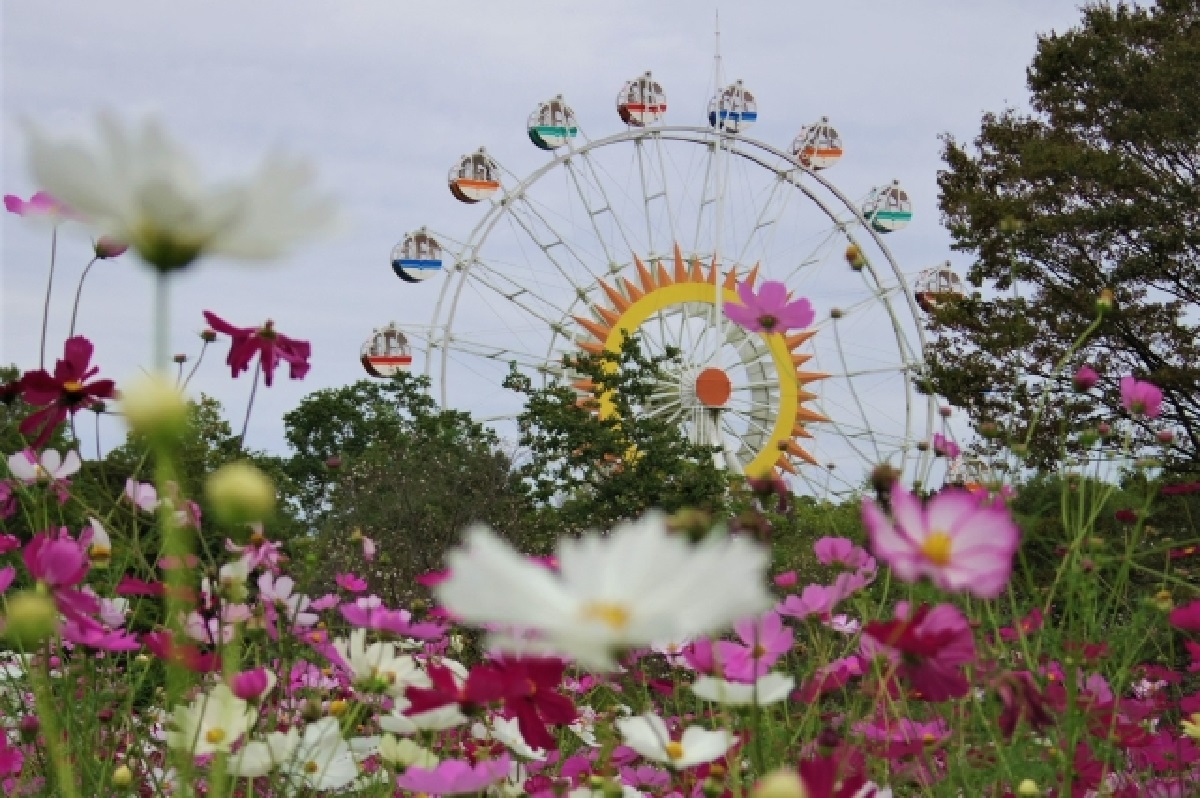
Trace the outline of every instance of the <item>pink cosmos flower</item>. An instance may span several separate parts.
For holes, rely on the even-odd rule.
[[[365,591],[368,587],[367,582],[356,575],[352,573],[340,573],[335,575],[335,581],[338,587],[349,592],[357,593]]]
[[[922,700],[942,701],[963,696],[968,692],[969,685],[961,671],[961,666],[973,662],[976,656],[973,636],[967,618],[954,605],[942,604],[932,608],[923,605],[911,611],[908,602],[898,602],[895,611],[895,621],[873,621],[866,624],[860,642],[860,653],[867,661],[881,655],[892,662],[894,675],[908,683]]]
[[[253,702],[260,700],[275,684],[276,678],[272,672],[265,668],[261,667],[235,674],[230,681],[230,688],[234,695],[243,700]]]
[[[24,400],[31,405],[44,407],[25,418],[19,426],[20,433],[27,435],[38,432],[32,447],[41,448],[53,433],[55,428],[69,416],[94,404],[97,399],[107,399],[113,396],[115,386],[113,381],[106,379],[89,381],[100,369],[89,364],[94,350],[92,343],[85,336],[74,336],[65,342],[63,358],[57,361],[53,375],[43,369],[24,373],[21,382]]]
[[[153,512],[157,509],[159,502],[156,487],[150,483],[142,483],[128,477],[123,495],[142,511],[148,513]]]
[[[411,612],[402,609],[392,610],[382,607],[364,607],[353,604],[343,604],[339,609],[344,618],[353,625],[365,628],[389,632],[396,635],[428,640],[438,639],[444,636],[447,627],[431,622],[413,622]]]
[[[75,619],[94,614],[99,610],[98,600],[76,588],[87,574],[90,564],[85,547],[69,535],[67,528],[62,528],[55,533],[47,532],[38,533],[26,546],[23,553],[24,563],[31,576],[50,590],[60,611],[69,619]]]
[[[725,678],[732,681],[753,682],[766,674],[774,663],[791,649],[794,639],[792,630],[784,626],[778,613],[770,610],[759,617],[740,620],[733,628],[744,645],[728,641],[716,642],[716,655]]]
[[[796,571],[789,571],[777,574],[773,578],[774,584],[779,587],[792,587],[797,584],[798,578]]]
[[[1010,579],[1013,556],[1018,546],[1020,533],[1006,506],[1001,503],[982,502],[968,491],[955,489],[944,490],[926,504],[901,486],[895,486],[891,497],[892,513],[891,518],[871,499],[863,499],[863,517],[875,554],[887,563],[901,580],[911,582],[927,575],[941,590],[965,591],[981,598],[994,598],[1002,593]]]
[[[8,457],[9,468],[14,477],[28,484],[32,484],[43,481],[60,481],[65,480],[79,471],[82,464],[78,452],[74,449],[67,451],[65,459],[58,451],[51,449],[42,450],[40,458],[34,450],[28,448]]]
[[[86,617],[68,618],[64,623],[62,629],[62,638],[68,642],[96,649],[113,652],[138,651],[143,646],[136,637],[124,629],[110,630],[94,620]]]
[[[804,588],[800,595],[790,595],[776,607],[776,611],[782,614],[802,620],[810,616],[817,616],[821,618],[829,617],[837,603],[843,598],[835,588],[817,584],[810,584]]]
[[[225,542],[226,551],[241,555],[250,571],[264,569],[278,574],[281,564],[286,558],[282,553],[280,543],[269,540],[264,536],[261,524],[252,524],[253,531],[249,543],[244,546],[235,543],[227,538]]]
[[[1120,382],[1121,401],[1124,408],[1131,414],[1137,416],[1141,415],[1152,419],[1160,416],[1163,396],[1161,389],[1151,383],[1140,381],[1130,375],[1122,378]]]
[[[301,379],[306,375],[310,367],[311,346],[308,342],[290,338],[276,331],[270,319],[262,328],[248,327],[235,327],[209,311],[204,311],[204,316],[213,330],[232,336],[232,345],[226,362],[231,368],[232,376],[236,378],[242,372],[248,370],[251,361],[258,353],[266,386],[272,386],[275,371],[281,361],[289,363],[289,371],[291,379]]]
[[[16,575],[16,571],[14,567],[10,565],[0,569],[0,594],[5,593],[15,580]]]
[[[1177,628],[1186,631],[1200,632],[1200,600],[1196,600],[1184,606],[1174,609],[1169,616],[1169,622]]]
[[[876,570],[876,562],[866,550],[856,545],[850,539],[839,537],[822,537],[813,544],[814,553],[820,563],[827,566],[839,564],[855,570]]]
[[[804,298],[789,302],[788,290],[783,283],[775,281],[765,281],[755,295],[753,283],[748,280],[739,284],[737,291],[742,304],[724,303],[724,313],[730,320],[749,331],[771,333],[803,328],[812,324],[815,315],[809,300]]]
[[[6,519],[15,513],[18,505],[17,497],[13,491],[12,486],[8,481],[0,481],[0,519]]]
[[[825,694],[842,688],[854,678],[862,676],[865,671],[862,659],[856,655],[832,661],[828,664],[817,669],[809,681],[805,682],[793,697],[807,703],[812,703]]]
[[[96,258],[103,260],[118,258],[128,250],[128,244],[120,241],[109,236],[102,236],[94,242],[93,248]]]
[[[936,455],[953,460],[961,456],[961,449],[953,440],[940,433],[935,433],[932,437],[932,447]]]
[[[425,793],[431,795],[447,795],[480,792],[485,788],[508,777],[512,761],[506,752],[497,759],[480,761],[474,767],[467,761],[449,760],[442,761],[432,770],[416,767],[410,767],[397,777],[396,782],[401,789],[416,793]]]
[[[10,194],[4,196],[4,206],[10,212],[25,217],[51,217],[58,219],[72,215],[67,207],[45,191],[39,191],[31,196],[29,200],[23,200],[18,196]]]

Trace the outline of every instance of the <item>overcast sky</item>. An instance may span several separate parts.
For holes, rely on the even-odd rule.
[[[175,282],[172,349],[195,356],[205,308],[246,327],[273,318],[281,332],[313,341],[312,371],[302,383],[283,379],[260,393],[247,441],[255,447],[284,451],[281,416],[311,390],[360,379],[358,349],[371,328],[391,321],[425,321],[438,288],[402,285],[389,271],[388,252],[405,231],[424,225],[464,238],[485,208],[460,204],[446,191],[446,172],[459,155],[483,144],[514,174],[525,175],[548,159],[525,137],[525,120],[538,102],[563,92],[593,140],[621,130],[612,100],[624,81],[650,68],[669,92],[671,124],[701,124],[713,77],[714,3],[608,0],[592,3],[343,1],[121,0],[57,2],[5,1],[3,8],[3,192],[27,196],[37,190],[26,169],[21,121],[33,120],[51,131],[91,136],[97,109],[111,109],[129,121],[156,114],[216,180],[248,171],[272,149],[304,155],[316,163],[322,187],[336,197],[346,220],[340,232],[271,267],[204,261]],[[902,179],[917,208],[912,226],[888,239],[909,273],[948,258],[963,268],[935,211],[940,136],[973,137],[983,113],[1025,105],[1024,75],[1039,35],[1071,27],[1080,19],[1075,0],[914,0],[904,4],[869,0],[744,2],[720,11],[724,75],[743,78],[758,96],[761,120],[751,135],[785,149],[800,126],[824,114],[834,119],[847,142],[847,157],[828,176],[856,197],[875,182]],[[78,328],[95,341],[102,373],[121,381],[149,362],[151,277],[131,256],[97,265],[84,290]],[[2,227],[0,362],[36,367],[49,248],[49,232],[6,213]],[[63,227],[50,323],[50,352],[61,352],[76,284],[89,255],[89,237],[79,225]],[[236,429],[249,391],[247,376],[231,382],[220,343],[208,354],[192,387],[220,398]],[[106,444],[120,440],[120,425],[105,422]]]

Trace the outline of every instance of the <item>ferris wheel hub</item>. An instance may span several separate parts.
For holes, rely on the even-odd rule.
[[[694,391],[696,399],[700,405],[709,408],[720,408],[726,405],[732,394],[732,383],[728,375],[723,369],[716,367],[706,367],[696,376],[694,384]]]

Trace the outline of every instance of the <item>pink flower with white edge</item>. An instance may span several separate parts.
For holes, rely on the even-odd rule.
[[[1122,406],[1133,416],[1142,416],[1152,419],[1161,415],[1163,395],[1161,389],[1152,383],[1137,380],[1132,375],[1121,378],[1120,389]]]
[[[766,675],[774,663],[791,649],[794,639],[792,630],[784,626],[778,613],[770,611],[758,617],[745,619],[735,624],[734,629],[744,645],[728,641],[716,642],[716,655],[725,678],[734,681],[751,682]]]
[[[143,512],[150,513],[157,509],[159,502],[157,491],[153,484],[137,482],[131,478],[126,481],[124,496]]]
[[[20,216],[30,218],[40,217],[55,222],[73,215],[67,206],[45,191],[39,191],[32,195],[29,200],[24,200],[19,196],[10,194],[4,196],[4,203],[6,210]]]
[[[927,576],[941,589],[954,592],[968,592],[980,598],[995,598],[1003,592],[1011,576],[1013,556],[1019,543],[1020,533],[1007,507],[1001,503],[980,502],[979,498],[967,490],[951,489],[941,492],[926,504],[899,485],[892,490],[890,517],[870,498],[863,501],[863,517],[875,555],[890,566],[900,580],[911,582]]]
[[[815,315],[809,300],[804,298],[792,301],[785,284],[775,281],[765,281],[756,294],[752,281],[746,280],[738,285],[737,292],[742,304],[724,303],[724,313],[731,321],[752,332],[781,333],[791,329],[800,329],[812,325]]]
[[[77,450],[69,450],[64,456],[54,449],[43,450],[40,457],[30,448],[9,456],[8,461],[9,469],[13,476],[28,485],[40,482],[56,482],[64,480],[78,472],[81,467],[81,460]]]

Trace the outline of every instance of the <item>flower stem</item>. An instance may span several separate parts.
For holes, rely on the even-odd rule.
[[[204,341],[200,352],[195,363],[182,384],[183,389],[187,387],[200,365],[208,346],[208,342]]]
[[[97,262],[98,258],[94,256],[89,262],[83,271],[78,284],[73,306],[69,333],[68,338],[73,337],[76,326],[77,314],[79,307],[83,285],[93,265]]]
[[[154,342],[154,367],[157,372],[163,373],[167,371],[169,360],[169,345],[170,341],[169,320],[170,308],[169,298],[170,278],[167,272],[157,271],[155,287]]]
[[[247,432],[252,409],[254,402],[261,372],[261,358],[257,364],[252,384],[252,388],[248,402],[246,413],[239,441],[240,446],[245,452],[245,439]]]
[[[43,662],[30,669],[31,683],[33,690],[38,719],[41,723],[58,794],[66,798],[78,798],[75,776],[66,753],[63,749],[63,739],[56,712],[52,702],[52,692],[48,677],[49,659],[49,651],[48,646],[43,657]]]
[[[57,242],[57,224],[52,231],[51,256],[43,315],[41,335],[39,368],[45,369],[45,355],[47,328],[56,258]]]

